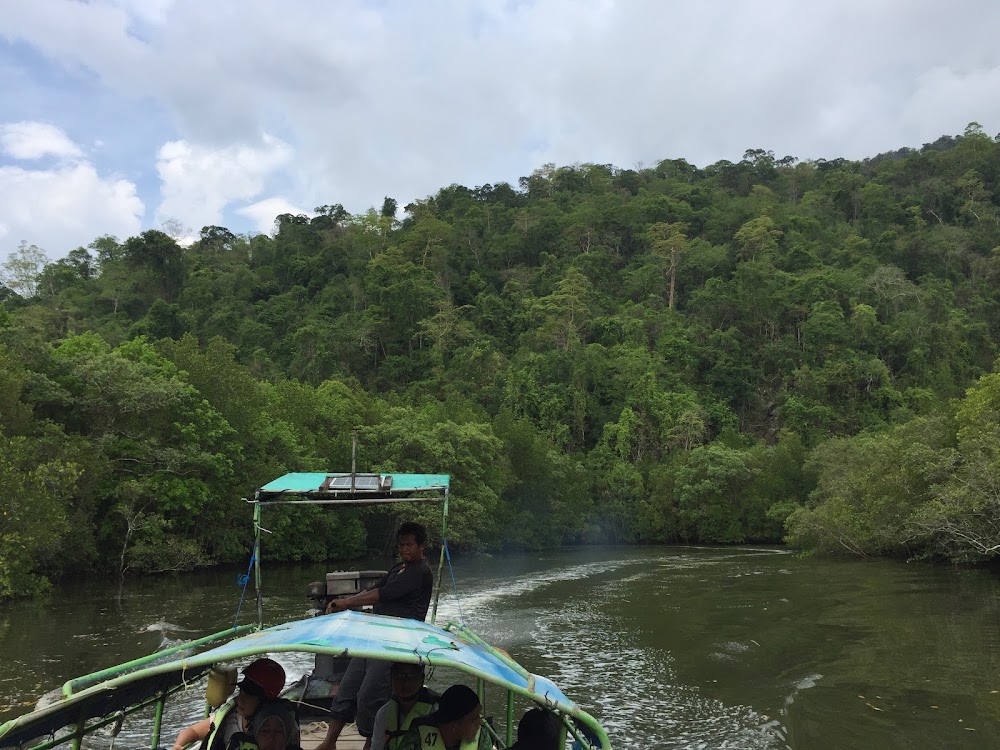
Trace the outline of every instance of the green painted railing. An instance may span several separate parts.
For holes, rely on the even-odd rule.
[[[99,683],[118,676],[134,669],[145,666],[170,655],[222,639],[256,629],[254,625],[242,625],[167,649],[80,677],[72,679],[63,684],[62,693],[64,697],[69,697],[82,690]]]

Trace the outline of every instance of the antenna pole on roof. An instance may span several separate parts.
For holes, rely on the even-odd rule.
[[[356,459],[358,440],[358,428],[352,428],[352,446],[351,469],[351,489],[352,495],[355,491],[356,477]]]

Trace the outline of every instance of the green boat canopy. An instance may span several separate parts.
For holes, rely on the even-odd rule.
[[[511,659],[466,637],[464,632],[447,630],[416,620],[347,611],[335,614],[293,621],[239,637],[211,650],[155,668],[162,671],[182,670],[264,654],[295,651],[413,663],[455,669],[526,696],[538,703],[551,707],[559,706],[564,712],[573,712],[576,707],[553,682],[544,677],[529,673]]]
[[[347,611],[337,614],[294,621],[247,634],[205,651],[135,669],[128,664],[74,680],[65,685],[63,698],[0,726],[0,748],[19,746],[55,734],[60,728],[121,712],[130,713],[135,706],[150,705],[162,696],[187,687],[216,664],[241,661],[261,655],[294,652],[350,656],[414,663],[453,669],[521,695],[542,706],[557,709],[592,726],[597,724],[546,678],[529,673],[510,658],[478,641],[473,634],[460,626],[448,625],[456,630],[441,629],[419,621]]]
[[[268,483],[257,490],[255,501],[265,503],[280,500],[308,499],[312,500],[377,501],[423,497],[440,500],[447,494],[450,486],[450,476],[446,474],[366,473],[309,472],[305,473],[289,473]]]

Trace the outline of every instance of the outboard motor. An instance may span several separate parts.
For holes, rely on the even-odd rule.
[[[349,657],[320,654],[316,654],[314,667],[311,673],[304,675],[300,682],[287,693],[287,697],[302,701],[298,709],[301,716],[311,716],[314,711],[317,719],[328,720],[327,712],[349,661]],[[326,605],[334,599],[350,596],[362,592],[377,583],[387,572],[380,570],[340,571],[326,573],[326,581],[313,581],[306,586],[306,597],[321,614],[325,611]],[[372,607],[363,607],[368,611]]]
[[[324,610],[325,606],[328,601],[326,591],[326,584],[322,581],[315,581],[308,584],[306,590],[306,597],[312,604],[315,609]]]
[[[365,570],[363,571],[339,571],[327,573],[325,581],[315,581],[308,584],[306,590],[306,596],[317,610],[324,611],[328,603],[335,599],[351,596],[366,590],[378,582],[387,572],[382,570]]]

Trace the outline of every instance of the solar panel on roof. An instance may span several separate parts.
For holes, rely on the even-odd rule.
[[[362,490],[377,490],[380,486],[379,477],[370,475],[360,475],[354,477],[354,488]],[[333,478],[329,485],[330,489],[350,489],[352,485],[352,476],[338,476]]]

